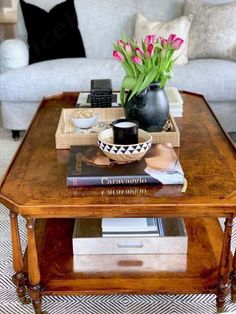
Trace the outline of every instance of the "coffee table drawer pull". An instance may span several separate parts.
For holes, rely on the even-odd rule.
[[[142,242],[119,242],[121,243],[117,243],[117,246],[120,248],[142,248],[144,246]]]

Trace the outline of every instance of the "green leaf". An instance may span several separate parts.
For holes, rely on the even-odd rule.
[[[150,85],[150,83],[152,83],[156,75],[157,69],[154,67],[153,67],[146,76],[143,82],[140,87],[138,92],[140,93],[142,91]]]
[[[133,90],[137,82],[137,79],[134,78],[129,76],[125,76],[122,82],[122,87],[126,88],[130,90]]]
[[[134,78],[126,75],[123,80],[122,83],[120,94],[121,104],[124,105],[126,96],[125,93],[125,91],[126,89],[133,90],[133,89],[135,86],[137,82],[137,79]]]
[[[135,77],[136,79],[138,75],[137,70],[135,64],[132,62],[131,58],[131,54],[129,54],[122,46],[121,51],[122,53],[125,57],[125,61],[123,61],[123,64],[126,64],[133,73],[132,72],[132,76],[131,74],[128,75]]]
[[[136,66],[139,71],[139,72],[144,73],[145,73],[146,70],[144,65],[141,65],[137,64]]]
[[[127,42],[126,34],[123,32],[122,35],[122,40],[125,42]]]
[[[147,48],[144,42],[145,41],[142,41],[142,45],[141,45],[144,52],[146,55]]]
[[[132,70],[133,71],[133,75],[136,79],[138,75],[137,76],[137,71],[135,66],[133,62],[130,60],[130,56],[127,56],[127,62],[129,66]]]
[[[125,70],[127,75],[131,77],[135,76],[133,75],[133,71],[132,71],[127,63],[123,62],[122,61],[122,66],[123,66]]]
[[[162,46],[158,41],[155,45],[155,47],[161,50],[164,48]]]
[[[152,65],[151,60],[149,57],[147,60],[147,68],[149,72],[152,68]]]
[[[137,44],[135,38],[134,38],[128,42],[130,43],[130,44],[133,50],[134,48],[134,51],[137,47]]]
[[[122,87],[120,91],[120,98],[122,106],[124,105],[125,101],[125,88]]]
[[[120,46],[118,44],[114,43],[113,48],[114,46],[114,50],[119,51],[120,50]]]
[[[138,77],[137,81],[132,91],[131,95],[130,95],[128,100],[129,100],[140,90],[140,86],[142,85],[145,75],[146,74],[140,73]]]

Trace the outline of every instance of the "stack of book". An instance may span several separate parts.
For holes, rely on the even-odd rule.
[[[182,117],[183,115],[183,100],[177,88],[168,86],[165,89],[166,94],[169,101],[170,109],[170,113],[175,117]]]
[[[105,237],[155,237],[160,235],[159,229],[159,224],[161,224],[161,219],[157,218],[103,218],[102,221],[102,236]]]
[[[144,158],[134,163],[129,163],[125,164],[113,161],[103,154],[99,148],[95,145],[81,146],[71,146],[70,151],[70,158],[68,163],[67,184],[68,187],[84,186],[90,186],[129,185],[153,184],[184,185],[184,173],[174,149],[170,144],[153,144],[151,149],[147,153]]]

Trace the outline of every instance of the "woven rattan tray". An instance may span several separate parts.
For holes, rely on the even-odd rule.
[[[70,120],[71,115],[79,109],[76,108],[69,109],[64,109],[62,110],[57,129],[55,136],[56,145],[56,149],[69,149],[71,145],[97,145],[97,135],[96,130],[91,133],[78,133],[79,130],[74,127]],[[170,123],[171,127],[168,131],[156,132],[150,132],[153,138],[153,143],[171,143],[173,147],[179,147],[180,141],[180,134],[178,128],[174,119],[172,115],[170,115]],[[92,108],[88,109],[99,113],[98,123],[104,123],[108,124],[115,120],[124,116],[123,108],[116,107],[118,108]],[[81,108],[78,110],[89,110],[86,108]],[[89,130],[84,132],[90,132]]]

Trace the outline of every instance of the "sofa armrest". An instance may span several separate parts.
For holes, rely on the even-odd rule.
[[[19,68],[26,66],[29,64],[29,49],[25,42],[21,40],[17,39],[10,39],[2,42],[0,46],[0,72],[3,72],[7,70]]]

